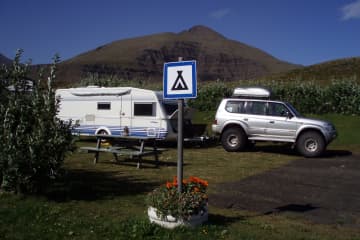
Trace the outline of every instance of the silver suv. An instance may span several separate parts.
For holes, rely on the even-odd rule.
[[[243,150],[249,144],[259,141],[287,142],[292,143],[299,153],[306,157],[315,157],[320,155],[325,151],[326,147],[337,135],[336,129],[332,123],[324,121],[306,118],[300,115],[291,104],[286,102],[269,100],[270,96],[270,91],[262,88],[236,88],[232,98],[223,99],[218,107],[212,129],[215,134],[220,135],[221,142],[224,149],[230,152]]]

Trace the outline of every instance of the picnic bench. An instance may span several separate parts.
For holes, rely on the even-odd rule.
[[[121,136],[98,134],[100,135],[95,135],[97,140],[96,147],[80,147],[81,151],[89,153],[95,153],[93,163],[96,164],[99,159],[99,155],[101,152],[108,153],[112,153],[116,161],[119,161],[118,156],[124,156],[132,158],[137,157],[137,168],[141,168],[142,157],[145,156],[153,155],[155,159],[156,166],[158,166],[158,154],[165,150],[156,148],[156,137],[134,136]]]

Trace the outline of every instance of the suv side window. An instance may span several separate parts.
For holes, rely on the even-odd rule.
[[[226,104],[225,109],[227,112],[234,113],[244,113],[244,101],[228,101]]]
[[[265,102],[252,101],[248,101],[246,105],[246,113],[250,114],[259,115],[266,115],[266,107],[267,103]]]
[[[284,104],[279,103],[275,103],[271,102],[269,104],[269,115],[274,116],[286,116],[286,113],[289,112],[289,111]]]

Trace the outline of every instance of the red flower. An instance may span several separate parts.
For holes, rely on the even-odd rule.
[[[169,189],[173,187],[173,184],[170,182],[166,182],[166,187]]]
[[[197,177],[191,176],[189,178],[190,182],[197,183],[198,183],[206,187],[208,186],[208,181],[203,180]]]

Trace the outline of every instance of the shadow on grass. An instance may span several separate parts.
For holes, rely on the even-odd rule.
[[[295,149],[291,147],[293,145],[289,144],[275,143],[274,144],[260,145],[253,146],[252,148],[247,150],[249,152],[260,152],[273,153],[287,155],[292,156],[296,156],[303,157]],[[317,158],[328,158],[337,157],[348,156],[352,155],[352,151],[342,150],[329,150],[327,149],[322,155]]]
[[[352,154],[352,152],[351,151],[343,150],[327,150],[323,155],[322,157],[327,158],[340,157],[351,156]]]
[[[65,202],[74,200],[93,201],[112,198],[116,196],[122,196],[145,193],[150,191],[160,184],[159,183],[153,182],[147,182],[144,180],[126,176],[119,176],[119,171],[106,172],[83,170],[68,170],[64,177],[53,184],[44,194],[49,200],[60,202]]]
[[[175,167],[177,166],[177,162],[161,161],[159,160],[157,166],[155,160],[146,159],[142,159],[141,162],[141,168],[156,168],[165,166],[166,167]],[[123,159],[119,159],[118,161],[112,162],[103,162],[106,164],[115,164],[128,166],[135,167],[137,166],[138,160],[137,158],[132,158],[134,159],[129,158],[125,158]],[[184,163],[183,165],[185,166],[188,165]]]
[[[275,153],[287,155],[298,156],[299,154],[295,151],[297,150],[292,149],[290,144],[287,144],[275,143],[273,144],[258,144],[252,147],[247,150],[249,152],[258,152]]]
[[[305,213],[306,212],[318,209],[319,207],[314,206],[311,204],[288,204],[280,207],[278,207],[271,211],[265,212],[264,215],[268,215],[276,213],[289,212]]]
[[[239,221],[243,221],[248,219],[248,217],[240,216],[230,217],[217,214],[211,214],[210,212],[208,219],[208,223],[210,224],[214,224],[220,226],[227,226],[231,224]]]

